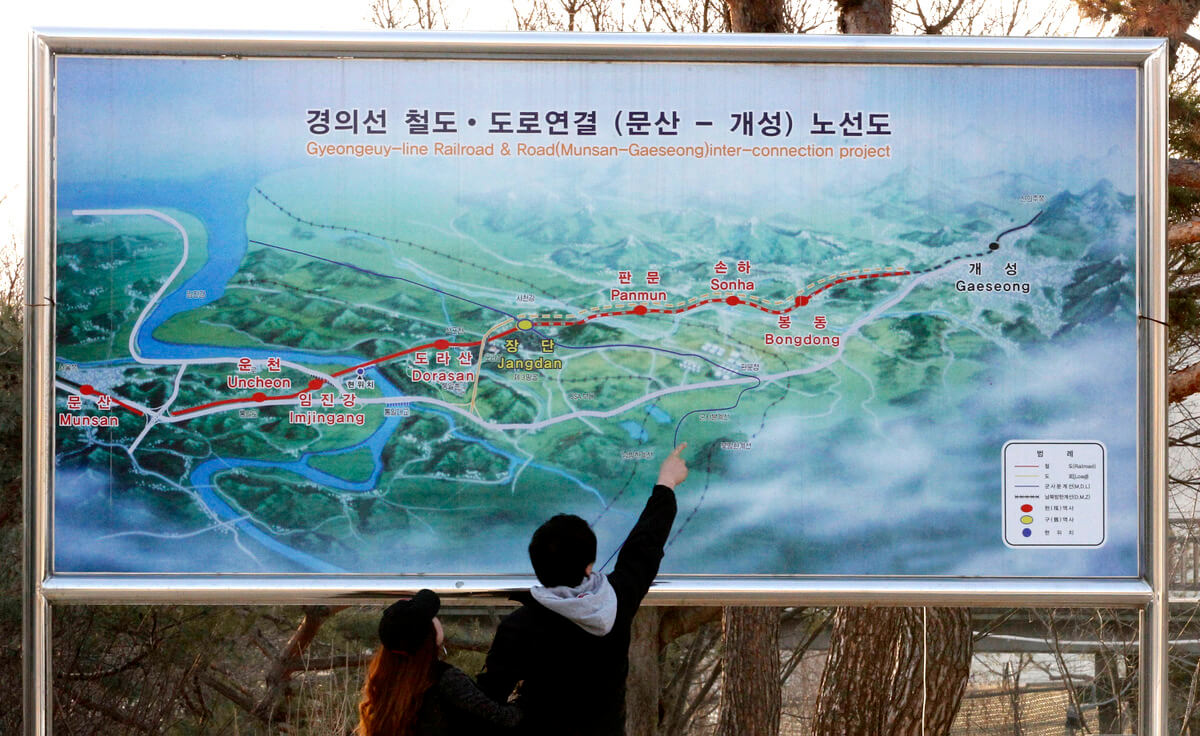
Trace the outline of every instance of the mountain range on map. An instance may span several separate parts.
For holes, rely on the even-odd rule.
[[[1081,575],[1110,569],[1136,537],[1113,515],[1116,541],[1085,559],[1057,550],[1031,556],[1000,545],[996,459],[1005,440],[1034,436],[1101,439],[1113,454],[1134,451],[1132,407],[1097,417],[1090,396],[1134,392],[1134,200],[1106,180],[1059,192],[1032,176],[1001,172],[963,182],[937,181],[903,169],[853,195],[755,215],[744,202],[718,209],[574,196],[464,196],[430,187],[385,212],[370,208],[376,179],[361,167],[341,171],[331,193],[307,170],[267,176],[242,191],[242,222],[214,224],[206,213],[232,214],[201,187],[180,188],[160,211],[190,233],[190,254],[167,294],[154,295],[182,257],[178,231],[146,214],[59,214],[59,413],[82,386],[161,413],[151,420],[114,406],[119,426],[58,429],[57,532],[104,543],[60,548],[57,565],[72,570],[447,572],[522,572],[528,532],[550,512],[576,512],[595,524],[607,557],[647,494],[658,460],[677,438],[688,441],[693,475],[680,490],[680,516],[662,569],[668,573],[967,574],[1036,572],[1049,558]],[[776,314],[719,301],[677,314],[623,315],[555,326],[604,307],[620,272],[658,272],[671,305],[707,295],[716,262],[749,262],[756,289],[744,298],[791,309],[786,330]],[[795,309],[796,296],[816,291],[822,278],[873,269],[910,275],[839,284]],[[838,335],[840,346],[765,345],[766,333]],[[561,368],[513,372],[497,368],[501,358],[560,360]],[[963,293],[958,282],[1028,283],[1028,292]],[[412,381],[413,370],[478,373],[478,380]],[[287,389],[231,389],[239,375],[273,380]],[[213,269],[212,251],[230,248],[240,229],[242,253]],[[1133,484],[1133,468],[1113,466],[1108,482]],[[989,243],[1037,214],[1036,223]],[[361,420],[308,420],[315,413]],[[372,363],[423,344],[429,348]]]

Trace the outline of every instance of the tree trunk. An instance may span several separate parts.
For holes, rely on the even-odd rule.
[[[837,24],[839,32],[845,34],[889,34],[892,29],[892,0],[838,0],[838,20]]]
[[[729,20],[732,31],[742,33],[781,33],[786,31],[782,0],[726,0],[729,11]]]
[[[1117,659],[1112,651],[1102,651],[1094,654],[1094,665],[1096,689],[1096,698],[1100,703],[1097,709],[1097,718],[1098,734],[1119,733],[1121,727],[1118,678],[1117,673]]]
[[[895,733],[923,734],[927,736],[937,736],[949,733],[959,709],[969,679],[973,645],[970,610],[966,608],[928,608],[924,610],[925,622],[924,629],[916,628],[907,633],[921,635],[925,654],[925,665],[923,676],[927,684],[924,696],[924,731],[921,731],[922,719],[911,720],[906,731]]]
[[[839,608],[834,616],[831,646],[821,682],[814,720],[813,736],[943,736],[948,733],[959,707],[969,673],[972,637],[968,609],[929,608],[924,621],[921,608]]]
[[[1124,694],[1125,702],[1123,709],[1130,724],[1135,724],[1139,722],[1139,693],[1138,688],[1131,688]],[[1125,672],[1132,673],[1140,672],[1139,665],[1138,654],[1127,654],[1125,657]]]
[[[278,721],[282,715],[281,706],[293,673],[303,669],[303,656],[324,623],[339,611],[344,610],[347,606],[314,606],[303,606],[304,615],[298,628],[276,657],[265,677],[265,691],[254,707],[253,714],[269,723]]]
[[[1009,702],[1011,714],[1012,736],[1023,736],[1021,711],[1019,670],[1014,673],[1009,663],[1005,661],[1004,666],[1003,683],[1009,691]]]
[[[633,621],[629,654],[629,670],[626,686],[626,736],[656,736],[659,721],[661,677],[660,666],[660,636],[661,609],[651,606],[641,606]]]
[[[779,675],[779,609],[759,607],[726,607],[723,611],[724,646],[722,656],[723,676],[716,736],[777,736],[779,732],[781,705],[781,691]]]

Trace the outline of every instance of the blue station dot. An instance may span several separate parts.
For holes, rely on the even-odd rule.
[[[1028,537],[1032,536],[1032,532],[1030,528],[1026,528],[1022,530],[1022,532],[1023,536]]]
[[[365,369],[363,368],[359,368],[357,369],[357,373],[360,377],[361,376],[365,374]]]

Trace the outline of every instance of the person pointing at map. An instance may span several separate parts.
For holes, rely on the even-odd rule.
[[[619,736],[625,732],[625,690],[632,619],[656,576],[677,510],[674,488],[685,480],[689,471],[680,453],[687,447],[685,442],[673,450],[660,467],[658,479],[637,522],[622,545],[611,575],[595,571],[597,540],[589,525],[578,516],[562,514],[552,517],[534,532],[528,549],[539,584],[513,598],[523,605],[502,620],[477,684],[489,697],[502,702],[517,688],[516,702],[526,714],[518,732],[535,736]]]

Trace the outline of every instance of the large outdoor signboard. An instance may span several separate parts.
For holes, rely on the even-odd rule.
[[[958,578],[1137,578],[1142,575],[1145,372],[1139,365],[1147,251],[1145,71],[1117,63],[916,63],[692,58],[471,58],[450,51],[417,57],[365,58],[58,54],[54,67],[53,568],[56,574],[208,573],[470,576],[527,576],[529,534],[553,513],[575,513],[594,525],[605,567],[633,523],[668,451],[684,441],[692,475],[678,489],[679,510],[661,572],[717,580],[859,576]]]

